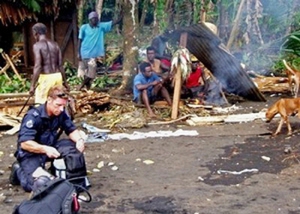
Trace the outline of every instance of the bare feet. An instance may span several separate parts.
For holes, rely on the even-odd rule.
[[[157,118],[157,114],[156,116],[153,112],[151,113],[149,113],[148,116],[153,119]]]

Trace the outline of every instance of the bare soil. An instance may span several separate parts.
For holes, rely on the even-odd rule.
[[[93,199],[91,203],[81,203],[81,213],[123,213],[138,214],[142,213],[153,214],[175,214],[194,213],[209,214],[222,213],[226,214],[243,213],[287,213],[291,214],[300,213],[300,189],[299,185],[300,171],[299,167],[300,157],[299,134],[300,127],[299,118],[293,117],[292,122],[293,134],[290,138],[286,136],[287,131],[286,126],[278,137],[270,139],[270,133],[274,131],[278,124],[278,118],[267,124],[260,120],[248,123],[211,125],[194,127],[175,124],[160,126],[149,126],[138,131],[165,130],[177,130],[178,128],[198,131],[199,135],[195,137],[177,137],[155,138],[136,140],[107,141],[87,144],[85,155],[88,169],[91,173],[90,178],[92,185],[90,189]],[[0,158],[0,168],[3,172],[0,177],[1,214],[12,213],[13,207],[29,196],[18,186],[12,186],[8,184],[9,168],[14,160],[13,154],[15,150],[17,136],[5,136],[0,141],[0,149],[3,153]],[[266,95],[267,102],[253,102],[247,101],[236,105],[244,107],[241,112],[248,113],[255,112],[267,107],[279,98]],[[93,171],[101,160],[106,164],[97,172]],[[285,153],[284,149],[288,144],[292,147],[291,153]],[[119,168],[114,172],[108,162],[112,162]],[[142,162],[150,159],[155,163],[148,165]],[[246,169],[250,172],[240,173]],[[241,174],[230,174],[236,172]],[[129,133],[135,130],[128,130]]]

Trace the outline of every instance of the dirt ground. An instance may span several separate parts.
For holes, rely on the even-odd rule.
[[[278,124],[278,119],[268,124],[260,120],[247,123],[210,125],[193,127],[177,124],[158,126],[149,126],[138,131],[147,132],[153,130],[170,130],[174,131],[178,129],[197,130],[199,135],[195,137],[179,137],[151,138],[140,140],[127,140],[115,141],[109,140],[99,143],[89,143],[85,153],[88,170],[92,173],[89,177],[92,184],[90,191],[93,198],[92,203],[81,203],[81,213],[124,213],[137,214],[141,213],[154,214],[177,214],[192,213],[211,214],[220,213],[225,214],[246,213],[280,213],[289,214],[300,213],[300,188],[299,184],[300,174],[300,147],[298,141],[300,132],[300,124],[297,117],[292,118],[293,137],[286,137],[286,126],[277,138],[270,138],[270,132],[274,131]],[[0,173],[0,205],[2,214],[12,213],[13,207],[29,196],[19,187],[13,187],[8,184],[9,168],[14,159],[12,154],[15,150],[17,136],[5,136],[0,141]],[[244,107],[242,112],[247,113],[255,112],[267,107],[280,97],[265,96],[269,102],[244,102],[236,105]],[[94,170],[100,161],[104,161],[104,165],[98,172]],[[291,153],[285,154],[284,149],[289,144],[292,149]],[[155,163],[148,165],[142,162],[149,159]],[[112,161],[118,170],[112,170],[112,166],[107,165]]]

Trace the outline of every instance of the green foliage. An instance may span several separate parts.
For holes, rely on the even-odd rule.
[[[12,73],[7,74],[10,76],[11,80],[11,82],[9,82],[9,81],[5,75],[0,75],[0,93],[16,93],[25,92],[29,91],[30,86],[30,82],[25,80],[25,78],[23,81],[19,80],[17,76],[12,74]]]
[[[42,0],[21,0],[24,5],[28,7],[28,9],[33,11],[34,12],[40,12],[41,10],[40,2],[42,2]]]
[[[200,19],[201,5],[201,1],[199,0],[195,1],[194,2],[194,9],[193,18],[193,22],[194,24],[198,23]]]
[[[75,86],[80,84],[82,80],[83,79],[78,78],[77,75],[77,68],[74,67],[70,62],[66,61],[65,61],[63,66],[65,70],[67,81],[70,86]]]
[[[299,57],[300,57],[300,31],[299,31],[292,33],[286,40],[283,44],[281,48],[282,55],[283,54],[290,54],[295,55]]]
[[[167,18],[167,13],[165,11],[165,7],[166,7],[165,3],[167,3],[163,0],[157,0],[157,8],[156,12],[157,18],[159,24],[159,28],[160,32],[162,32],[166,29],[168,25]]]
[[[114,85],[119,84],[119,81],[117,80],[115,80],[111,78],[107,75],[104,75],[100,77],[97,77],[94,81],[92,85],[93,88],[97,88],[102,89],[106,87]]]

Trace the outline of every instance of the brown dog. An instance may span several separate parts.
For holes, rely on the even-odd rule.
[[[288,135],[291,135],[292,133],[291,124],[290,126],[289,118],[287,118],[291,115],[294,115],[300,112],[300,98],[287,98],[285,99],[283,98],[279,100],[268,109],[266,113],[266,122],[270,122],[277,113],[279,113],[281,117],[278,127],[275,133],[273,134],[274,136],[278,134],[281,130],[282,126],[284,122],[287,124],[288,131]],[[300,114],[298,114],[299,119],[300,118]]]
[[[291,68],[287,63],[286,60],[283,60],[283,62],[286,68],[287,68],[286,73],[288,77],[290,89],[293,96],[294,97],[296,98],[298,94],[299,90],[300,78],[300,72],[296,70]]]

